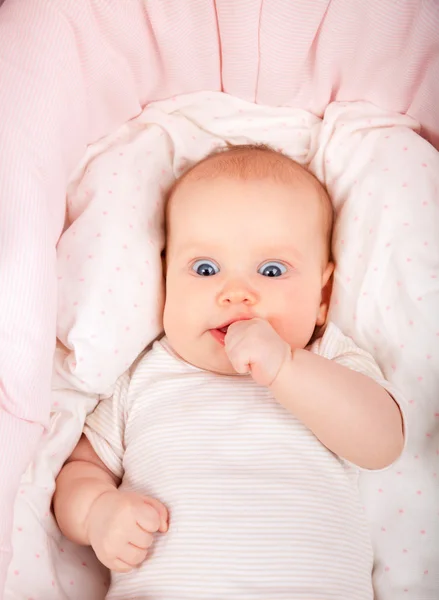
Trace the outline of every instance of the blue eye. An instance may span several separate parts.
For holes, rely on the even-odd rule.
[[[265,263],[258,269],[258,273],[266,277],[279,277],[287,272],[287,267],[283,264],[279,262],[275,261],[271,261],[266,263]]]
[[[206,259],[202,259],[195,262],[192,266],[192,270],[196,272],[198,276],[207,277],[212,276],[218,273],[220,269],[214,262]]]

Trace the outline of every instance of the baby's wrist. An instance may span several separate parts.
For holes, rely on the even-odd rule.
[[[92,526],[96,523],[96,521],[103,512],[101,508],[98,508],[101,506],[101,502],[105,500],[108,496],[108,495],[119,491],[112,486],[111,487],[103,489],[98,493],[91,503],[84,523],[85,536],[86,540],[86,545],[92,546],[91,533]]]
[[[293,361],[294,355],[294,351],[288,346],[285,352],[285,356],[281,364],[277,373],[269,387],[276,396],[276,390],[279,390],[284,384],[285,380],[289,380],[288,372],[290,372]],[[287,373],[287,376],[284,375]]]

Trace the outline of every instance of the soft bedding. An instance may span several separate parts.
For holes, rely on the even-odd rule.
[[[437,309],[439,297],[439,154],[418,135],[419,125],[410,117],[389,113],[365,102],[329,104],[322,120],[300,109],[262,107],[219,93],[198,93],[153,104],[113,134],[91,147],[71,180],[68,193],[67,227],[58,245],[57,261],[59,300],[57,327],[59,342],[54,362],[51,425],[23,479],[16,503],[13,538],[14,554],[7,580],[6,600],[77,598],[95,600],[103,599],[109,578],[88,549],[76,547],[61,537],[49,508],[56,474],[78,440],[86,414],[94,408],[100,396],[110,395],[116,379],[160,331],[163,293],[160,254],[163,243],[162,216],[164,193],[176,176],[208,152],[225,143],[267,142],[308,166],[326,185],[334,201],[336,216],[333,250],[337,264],[330,318],[361,346],[374,354],[388,379],[402,390],[408,401],[408,440],[406,453],[394,467],[379,473],[363,473],[360,484],[376,556],[374,579],[377,600],[433,600],[439,593],[438,505],[439,408],[438,395],[439,317]]]
[[[0,496],[0,590],[10,558],[11,509],[19,479],[32,454],[49,417],[50,368],[55,340],[56,283],[54,250],[63,226],[66,182],[88,146],[140,113],[143,107],[152,101],[199,90],[221,90],[256,103],[304,108],[321,117],[329,101],[367,100],[385,108],[410,114],[420,122],[422,135],[438,146],[439,52],[437,42],[439,6],[436,1],[410,0],[384,3],[380,0],[262,0],[258,2],[219,0],[113,0],[2,0],[0,15],[0,225],[0,472],[3,478]]]

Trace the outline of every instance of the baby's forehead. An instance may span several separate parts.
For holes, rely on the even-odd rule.
[[[179,205],[182,210],[188,208],[186,202],[194,190],[193,185],[214,183],[217,179],[228,179],[232,181],[243,182],[267,181],[276,184],[281,184],[297,191],[304,202],[310,203],[320,216],[329,255],[330,254],[333,220],[333,207],[330,199],[324,187],[311,172],[287,156],[264,145],[245,145],[229,147],[213,153],[193,166],[177,180],[169,193],[166,205],[166,212],[167,234],[171,233],[169,220],[176,198],[180,195]]]
[[[244,189],[246,183],[252,184],[261,182],[289,188],[293,191],[298,191],[305,201],[312,202],[311,196],[320,204],[319,197],[326,194],[323,187],[314,176],[303,167],[288,157],[267,147],[243,145],[245,146],[235,146],[209,155],[189,169],[186,173],[177,180],[169,193],[166,212],[168,219],[171,208],[175,203],[176,197],[182,198],[177,203],[184,202],[202,187],[204,192],[206,185],[215,185],[215,181],[228,181],[231,185],[235,184]]]

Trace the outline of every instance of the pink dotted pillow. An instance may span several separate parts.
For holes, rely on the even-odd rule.
[[[362,475],[360,485],[372,529],[376,555],[375,584],[379,598],[394,598],[398,591],[410,600],[429,596],[439,578],[439,548],[435,540],[438,527],[439,443],[439,310],[439,153],[415,132],[416,125],[408,118],[391,115],[365,103],[339,104],[328,106],[323,124],[314,141],[315,149],[310,167],[327,186],[335,204],[336,220],[333,249],[337,265],[330,318],[362,347],[374,355],[387,378],[401,390],[407,399],[408,445],[404,458],[388,472]]]
[[[146,129],[131,124],[126,126],[118,133],[90,148],[76,178],[68,190],[68,217],[71,224],[58,243],[58,269],[59,303],[57,323],[57,336],[70,351],[64,367],[78,388],[88,392],[105,393],[110,391],[115,381],[130,365],[143,348],[160,332],[163,297],[162,275],[160,253],[163,246],[162,211],[163,191],[173,178],[169,155],[170,143],[159,127],[154,127],[145,140]]]

